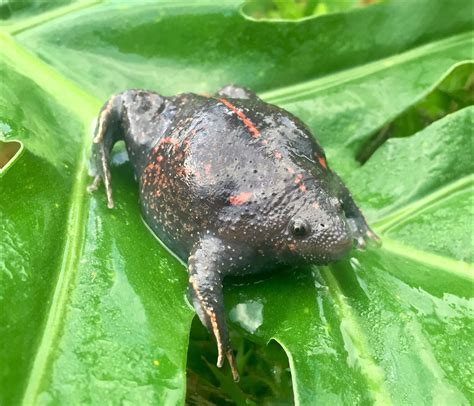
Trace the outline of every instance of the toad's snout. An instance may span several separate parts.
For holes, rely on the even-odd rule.
[[[352,235],[348,234],[344,234],[337,238],[335,242],[332,244],[330,252],[331,258],[334,260],[341,259],[352,249],[353,243]]]
[[[317,233],[320,246],[323,250],[325,256],[332,260],[337,260],[343,258],[351,249],[353,245],[353,238],[349,228],[345,221],[340,221],[336,222],[333,222],[330,226],[320,225]]]

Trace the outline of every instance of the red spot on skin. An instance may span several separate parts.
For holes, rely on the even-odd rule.
[[[160,162],[164,159],[163,156],[159,155],[158,155],[156,159],[158,163],[159,162]]]
[[[301,174],[299,174],[295,177],[294,182],[295,184],[299,184],[299,188],[301,192],[305,192],[308,190],[302,181],[303,175]]]
[[[282,154],[278,151],[274,151],[274,156],[278,159],[282,159]]]
[[[245,116],[245,114],[227,100],[222,98],[217,99],[237,115],[237,116],[244,124],[247,127],[253,138],[258,138],[260,135],[260,133],[253,123]]]
[[[302,174],[298,174],[295,178],[294,183],[296,184],[300,183],[302,178],[303,178],[303,175]]]
[[[205,174],[208,175],[210,174],[211,170],[211,164],[209,163],[204,165]]]
[[[249,200],[252,195],[252,192],[243,192],[238,195],[234,196],[230,196],[229,199],[230,204],[235,206],[236,205],[241,205],[245,203]]]
[[[320,157],[318,157],[318,160],[321,166],[325,169],[327,169],[327,163],[325,159],[326,158]]]
[[[290,174],[294,174],[295,172],[292,168],[288,167],[286,168]]]

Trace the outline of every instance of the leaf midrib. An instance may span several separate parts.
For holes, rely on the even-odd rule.
[[[406,258],[421,264],[440,270],[468,281],[472,284],[474,281],[474,265],[468,263],[463,261],[453,259],[429,252],[417,249],[399,242],[399,241],[387,238],[383,238],[383,244],[381,249],[401,257]]]
[[[395,211],[377,221],[374,225],[375,231],[381,235],[392,228],[411,220],[414,217],[440,204],[446,199],[451,197],[455,193],[466,190],[470,187],[474,187],[474,175],[470,174],[461,178],[438,189],[426,196]],[[404,244],[396,240],[384,237],[382,248],[387,251],[400,256],[428,266],[433,267],[471,282],[474,282],[474,266],[464,261],[453,259],[447,257],[422,250]]]
[[[461,178],[438,189],[426,196],[420,199],[408,204],[389,214],[374,223],[374,227],[376,227],[378,231],[383,232],[388,231],[396,225],[399,225],[409,220],[434,206],[438,205],[453,194],[468,188],[470,186],[474,186],[474,173]]]

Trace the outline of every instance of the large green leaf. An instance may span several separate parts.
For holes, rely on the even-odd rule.
[[[400,1],[294,22],[254,21],[243,16],[236,2],[134,3],[116,1],[75,3],[40,13],[27,9],[4,25],[0,40],[0,127],[4,139],[20,140],[26,149],[0,181],[2,238],[1,243],[1,361],[0,401],[6,404],[67,403],[180,403],[184,400],[186,351],[192,312],[185,301],[186,275],[183,267],[154,239],[141,221],[132,173],[127,163],[112,170],[117,209],[107,211],[103,196],[85,193],[91,122],[106,97],[125,88],[146,87],[169,95],[180,91],[212,91],[230,81],[260,90],[262,97],[293,112],[308,123],[326,147],[331,165],[341,174],[385,242],[382,248],[353,254],[350,259],[325,268],[310,267],[275,275],[262,282],[227,287],[226,300],[230,321],[252,339],[264,342],[274,338],[284,347],[290,359],[296,400],[302,404],[371,402],[405,404],[434,403],[464,404],[470,402],[472,365],[472,265],[472,148],[473,108],[451,114],[411,137],[387,141],[361,168],[354,157],[376,130],[425,96],[454,67],[472,58],[472,1]]]

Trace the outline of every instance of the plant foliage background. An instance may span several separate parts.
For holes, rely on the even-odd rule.
[[[116,210],[107,210],[103,195],[85,193],[91,124],[104,100],[122,89],[144,87],[168,95],[180,92],[211,92],[228,83],[238,83],[256,90],[264,99],[288,109],[305,121],[324,145],[331,165],[342,177],[384,242],[382,248],[353,253],[350,258],[328,267],[296,269],[256,281],[247,280],[226,288],[226,305],[233,327],[248,339],[264,344],[275,339],[288,354],[296,403],[472,404],[473,327],[472,319],[473,119],[473,1],[399,0],[293,21],[272,21],[248,17],[238,1],[129,2],[111,1],[5,3],[0,10],[0,131],[3,142],[19,140],[24,148],[0,179],[1,213],[0,404],[184,403],[187,346],[193,313],[185,301],[186,271],[148,232],[139,216],[137,188],[127,163],[113,169]],[[220,383],[235,402],[245,402],[245,389],[252,376],[244,377],[239,390],[223,379]]]

